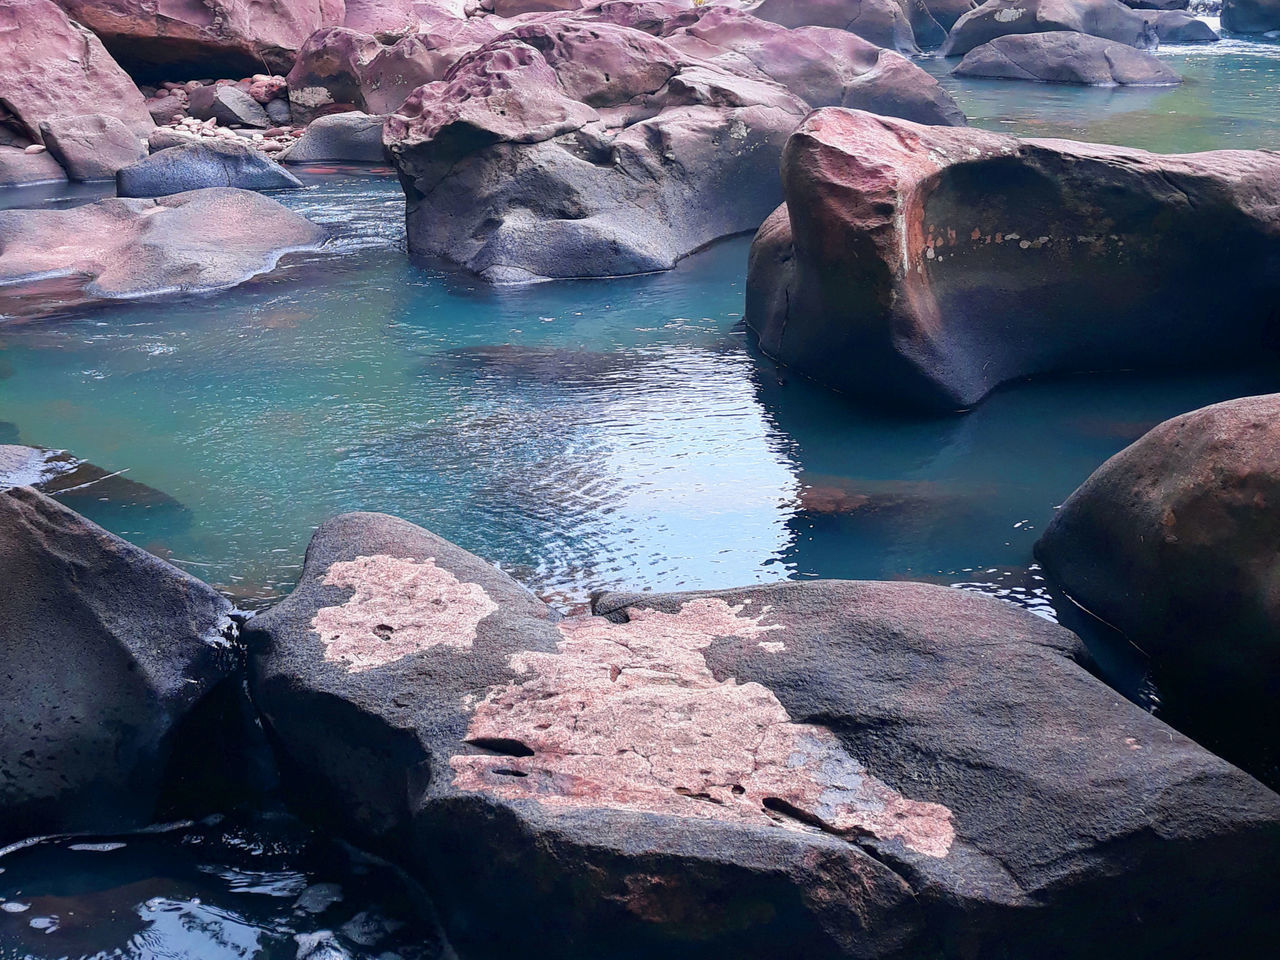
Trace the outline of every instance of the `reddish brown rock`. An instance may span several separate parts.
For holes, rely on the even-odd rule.
[[[65,170],[69,179],[77,181],[91,181],[113,179],[118,170],[146,157],[148,152],[146,144],[121,121],[112,116],[94,114],[83,116],[65,116],[42,121],[39,128],[40,136],[49,151]]]
[[[92,33],[70,20],[52,0],[6,0],[0,6],[0,124],[40,143],[39,123],[62,117],[102,113],[122,122],[134,134],[143,138],[154,125],[140,91]]]
[[[750,10],[755,16],[787,27],[820,26],[849,31],[879,46],[906,54],[918,52],[918,46],[912,24],[912,5],[890,0],[765,0]],[[918,6],[928,15],[924,3]]]
[[[1121,147],[1054,140],[1019,140],[979,130],[919,125],[858,112],[828,108],[811,114],[788,144],[782,167],[788,203],[765,222],[752,245],[745,318],[765,352],[803,374],[876,405],[943,411],[969,407],[1004,381],[1040,374],[1083,370],[1144,368],[1249,359],[1272,341],[1273,309],[1280,285],[1280,155],[1237,150],[1167,157]],[[1226,288],[1204,281],[1225,271],[1239,279]]]
[[[0,186],[11,186],[65,180],[67,175],[60,164],[48,152],[28,153],[22,148],[10,146],[0,146]]]

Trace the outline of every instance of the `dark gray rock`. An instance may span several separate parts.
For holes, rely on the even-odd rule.
[[[184,723],[237,667],[229,603],[205,585],[96,526],[31,488],[17,487],[0,493],[0,651],[3,655],[0,687],[5,709],[0,715],[0,843],[52,832],[116,830],[144,826],[155,817],[168,761],[184,748]]]
[[[258,128],[267,128],[274,125],[264,107],[245,91],[234,85],[226,84],[198,87],[190,92],[188,114],[200,120],[214,119],[223,126],[240,125]]]
[[[264,108],[273,126],[284,126],[290,124],[292,120],[292,115],[289,101],[285,98],[278,98],[268,101]]]
[[[119,171],[116,176],[118,195],[122,197],[150,197],[165,196],[208,187],[231,187],[250,190],[267,190],[297,188],[303,185],[293,174],[246,143],[206,139],[164,149]]]
[[[308,163],[324,161],[340,161],[364,163],[386,163],[387,157],[382,138],[384,118],[357,112],[349,112],[319,117],[307,126],[303,134],[287,151],[282,159],[287,163]]]
[[[1138,10],[1185,11],[1190,7],[1190,0],[1120,0],[1126,5]]]
[[[71,180],[88,181],[111,179],[120,168],[147,156],[146,144],[121,121],[111,116],[95,114],[82,116],[53,118],[40,123],[41,137],[49,151],[64,169]]]
[[[1073,634],[1008,604],[923,584],[820,582],[670,596],[606,595],[595,602],[598,615],[561,619],[499,571],[418,527],[378,514],[349,514],[323,524],[311,543],[299,587],[286,601],[248,624],[252,683],[301,813],[389,854],[425,880],[459,953],[565,958],[736,955],[828,958],[917,957],[1188,958],[1206,941],[1247,957],[1270,940],[1267,908],[1280,891],[1271,863],[1280,850],[1280,797],[1114,694],[1082,668],[1083,648]]]
[[[1280,0],[1223,0],[1221,14],[1223,28],[1231,32],[1248,34],[1280,31]]]
[[[61,165],[49,152],[27,153],[23,147],[0,146],[0,186],[9,186],[65,180],[66,174]]]
[[[1161,60],[1123,43],[1071,32],[1055,31],[1046,33],[1011,35],[999,37],[970,51],[952,72],[959,76],[980,77],[1106,86],[1127,85],[1176,85],[1182,79]]]

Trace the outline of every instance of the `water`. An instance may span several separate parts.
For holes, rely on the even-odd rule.
[[[811,577],[914,578],[967,585],[1055,616],[1030,552],[1056,506],[1100,463],[1164,418],[1219,400],[1280,389],[1280,374],[1268,368],[1160,376],[1085,376],[1010,385],[965,417],[917,420],[868,413],[755,357],[740,326],[747,238],[719,243],[661,276],[500,289],[409,263],[404,253],[400,188],[387,175],[312,172],[308,188],[280,199],[337,229],[331,252],[297,259],[268,278],[213,297],[122,304],[0,324],[0,440],[62,448],[166,495],[80,492],[75,508],[221,588],[247,607],[261,607],[290,590],[313,527],[339,510],[382,510],[411,519],[496,562],[551,601],[571,608],[599,588],[678,589]],[[30,909],[0,912],[0,957],[288,957],[328,948],[318,939],[367,909],[402,918],[406,910],[386,883],[354,883],[293,826],[271,823],[194,828],[125,842],[119,850],[71,850],[71,841],[45,843],[0,857],[0,896]],[[1189,80],[1173,90],[1109,90],[952,79],[942,61],[927,61],[979,126],[1025,135],[1078,137],[1169,151],[1280,145],[1280,44],[1231,42],[1160,51]],[[0,206],[79,203],[97,189],[56,187],[0,194]],[[298,913],[294,889],[340,883],[347,897],[329,913]],[[243,829],[281,856],[270,863],[225,837]],[[254,892],[237,878],[256,870],[286,878]],[[407,957],[408,933],[385,951]],[[1141,695],[1140,676],[1130,674],[1126,694]]]

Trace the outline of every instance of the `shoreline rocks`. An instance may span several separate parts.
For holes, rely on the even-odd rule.
[[[228,187],[255,191],[299,188],[303,185],[294,175],[244,142],[208,140],[199,141],[170,147],[121,169],[116,173],[117,197],[159,197],[210,187]]]
[[[1250,34],[1267,33],[1280,30],[1280,3],[1275,0],[1223,0],[1221,10],[1221,18],[1224,29],[1236,33]]]
[[[1034,375],[1085,370],[1162,367],[1250,358],[1271,344],[1272,305],[1280,291],[1280,155],[1258,150],[1163,156],[1132,149],[1060,140],[1020,140],[978,130],[934,127],[833,108],[813,112],[788,143],[782,166],[787,200],[757,232],[748,269],[746,320],[764,352],[797,372],[874,405],[938,413],[971,407],[1002,382]],[[1227,291],[1202,279],[1226,272],[1240,280]]]
[[[978,77],[1101,86],[1166,86],[1179,84],[1182,78],[1159,59],[1125,44],[1083,34],[1055,31],[1044,33],[1004,35],[971,50],[952,71],[955,76]]]
[[[120,121],[110,115],[95,114],[82,116],[60,117],[40,122],[41,140],[72,181],[93,181],[114,179],[117,171],[146,157],[148,152],[146,145]]]

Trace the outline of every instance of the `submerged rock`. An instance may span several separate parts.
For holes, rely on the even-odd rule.
[[[111,116],[99,114],[54,118],[40,123],[40,134],[49,151],[59,162],[71,180],[80,181],[108,180],[113,178],[118,170],[147,156],[147,146],[121,121]]]
[[[1273,307],[1280,290],[1280,154],[1243,151],[1164,156],[1127,148],[1058,140],[1020,140],[970,128],[929,127],[853,111],[826,109],[812,113],[789,142],[782,165],[788,203],[773,214],[756,235],[749,264],[746,320],[766,353],[808,377],[877,404],[941,411],[969,407],[1005,380],[1052,372],[1157,367],[1254,356],[1273,341]],[[1237,278],[1227,288],[1203,278],[1223,275]]]
[[[208,187],[230,187],[248,190],[265,190],[298,188],[303,184],[292,174],[245,142],[200,140],[166,148],[117,172],[116,176],[118,197],[160,197]]]
[[[227,641],[233,630],[229,603],[205,585],[96,526],[31,488],[17,487],[0,493],[0,646],[6,668],[0,672],[0,693],[7,708],[0,715],[0,844],[47,833],[142,827],[155,817],[167,762],[184,748],[184,724],[218,685],[235,670],[237,658]]]
[[[982,77],[1105,86],[1130,85],[1174,85],[1181,82],[1179,75],[1157,58],[1120,42],[1064,31],[999,37],[970,51],[952,72],[959,76]]]
[[[1222,24],[1225,30],[1237,33],[1265,33],[1273,31],[1280,31],[1280,0],[1223,0],[1221,14]]]
[[[76,288],[68,302],[208,291],[234,286],[273,268],[284,253],[320,249],[328,232],[272,199],[250,191],[227,188],[209,188],[154,199],[112,198],[65,210],[45,209],[0,211],[0,314],[10,312],[3,300],[22,296],[26,286],[64,277]]]
[[[380,514],[349,514],[324,523],[312,540],[300,584],[287,600],[248,624],[254,692],[280,752],[288,784],[307,815],[391,854],[426,880],[452,940],[464,955],[691,957],[729,950],[743,956],[872,957],[1043,955],[1046,931],[1056,931],[1051,957],[1190,957],[1187,946],[1213,940],[1245,955],[1269,940],[1266,907],[1280,891],[1269,863],[1280,850],[1280,797],[1115,695],[1080,666],[1080,641],[1062,628],[994,600],[923,584],[820,582],[668,596],[606,595],[591,615],[562,619],[496,569],[418,527]]]

